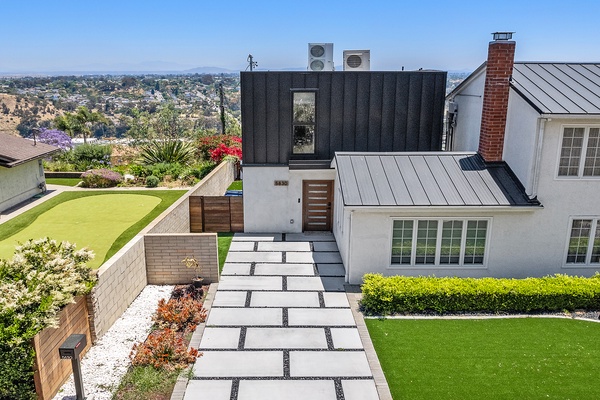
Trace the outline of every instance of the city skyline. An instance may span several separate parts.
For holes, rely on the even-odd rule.
[[[334,42],[334,63],[341,66],[343,50],[370,49],[372,70],[433,69],[456,71],[472,71],[484,61],[493,31],[516,31],[516,61],[600,61],[600,48],[594,40],[600,33],[596,18],[600,11],[600,2],[584,0],[567,7],[564,2],[532,0],[525,4],[512,0],[491,4],[466,0],[457,5],[436,0],[422,3],[382,1],[371,2],[345,1],[285,3],[265,0],[250,2],[245,1],[195,2],[189,0],[130,2],[107,0],[93,3],[68,0],[54,2],[9,0],[2,3],[4,17],[0,33],[5,40],[0,48],[0,72],[105,71],[180,71],[200,67],[218,67],[236,71],[245,70],[247,54],[253,54],[259,68],[274,70],[306,67],[308,43]]]

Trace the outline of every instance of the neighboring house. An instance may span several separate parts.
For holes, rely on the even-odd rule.
[[[0,133],[0,212],[5,210],[40,193],[40,188],[45,185],[45,180],[42,162],[42,159],[60,151],[58,147],[25,139],[8,134]]]
[[[437,71],[390,72],[341,72],[241,72],[242,129],[244,192],[244,226],[246,232],[297,232],[319,230],[331,231],[333,224],[335,171],[330,164],[336,151],[441,151],[446,73]]]

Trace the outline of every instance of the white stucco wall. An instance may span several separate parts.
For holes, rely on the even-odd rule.
[[[11,168],[0,167],[0,212],[5,210],[21,202],[26,200],[39,193],[38,184],[45,181],[43,170],[40,174],[40,168],[37,159],[27,163]]]
[[[478,151],[484,88],[485,82],[485,74],[483,70],[475,77],[454,97],[454,102],[458,103],[458,111],[456,119],[456,124],[454,132],[454,140],[453,151]]]
[[[245,166],[243,170],[244,182],[244,232],[272,232],[293,233],[302,232],[302,180],[333,180],[336,172],[332,169],[324,170],[290,170],[286,166],[274,167],[251,167]],[[274,180],[283,181],[288,181],[288,186],[274,186]]]
[[[503,155],[504,153],[504,159],[509,165],[526,189],[526,191],[530,196],[532,193],[533,177],[532,173],[535,160],[536,139],[539,132],[540,114],[524,100],[521,96],[512,89],[510,89]]]

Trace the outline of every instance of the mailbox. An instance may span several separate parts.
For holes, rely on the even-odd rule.
[[[74,359],[79,358],[80,354],[87,344],[86,335],[82,334],[71,334],[59,348],[59,354],[61,359]]]
[[[87,345],[86,336],[85,334],[71,334],[59,348],[59,355],[61,359],[70,359],[72,364],[76,394],[76,400],[85,400],[84,390],[81,371],[80,358],[80,354]]]

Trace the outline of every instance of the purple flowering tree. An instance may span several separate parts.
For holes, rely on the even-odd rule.
[[[73,148],[72,144],[71,139],[64,131],[56,130],[42,129],[39,133],[37,140],[40,142],[56,146],[60,148],[65,152]]]

